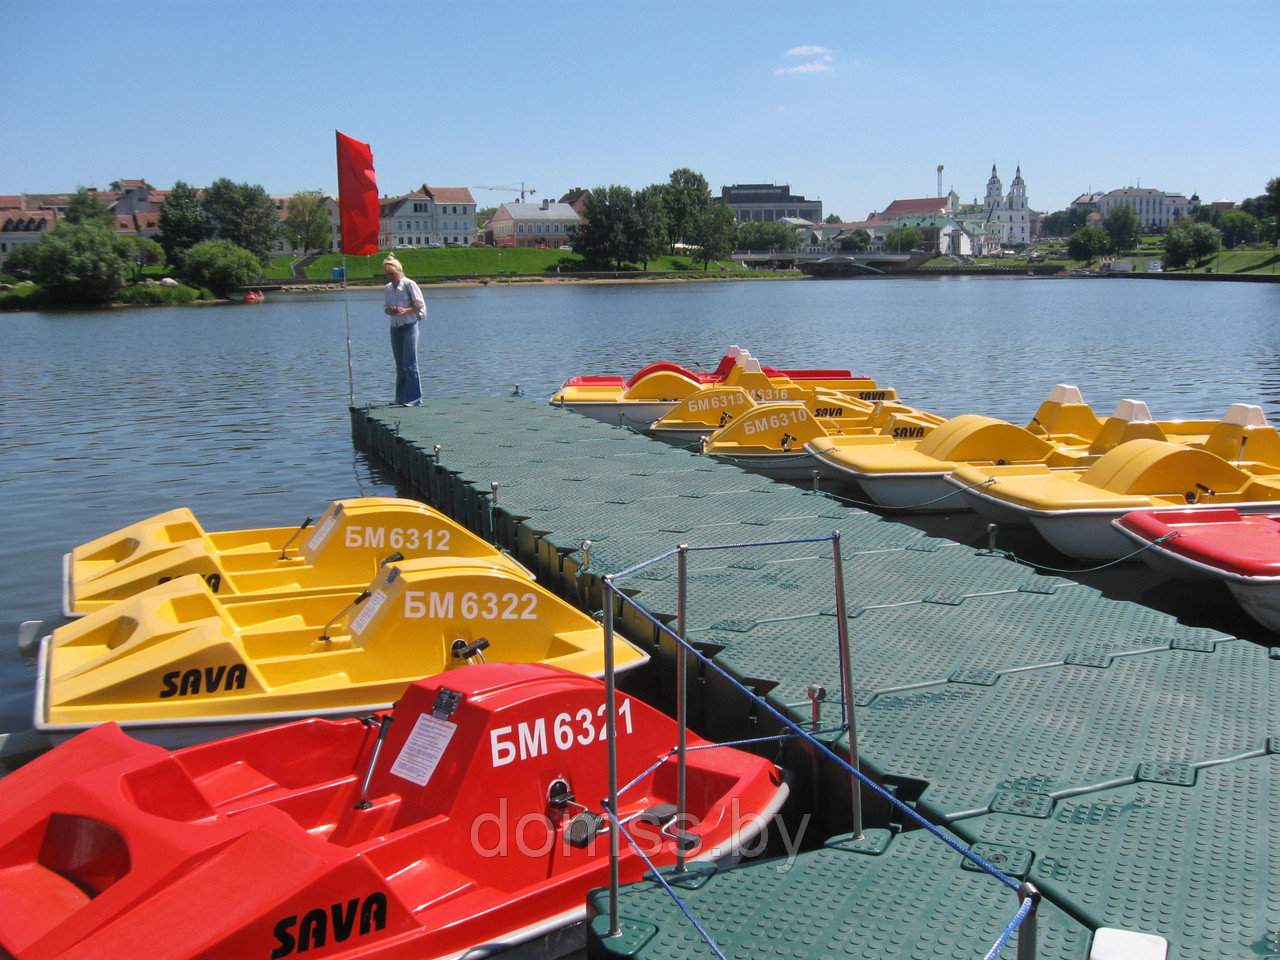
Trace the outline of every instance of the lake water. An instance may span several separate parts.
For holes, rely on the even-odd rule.
[[[974,411],[1025,423],[1055,382],[1075,383],[1098,412],[1107,413],[1125,396],[1145,400],[1156,418],[1219,416],[1232,401],[1260,403],[1273,420],[1280,420],[1280,285],[1125,280],[962,278],[534,285],[425,289],[430,315],[419,350],[425,393],[438,396],[522,393],[545,399],[565,377],[583,373],[630,373],[655,358],[711,367],[729,343],[741,344],[768,365],[848,367],[897,388],[905,402],[948,416]],[[27,619],[58,621],[60,558],[69,548],[131,522],[180,506],[190,506],[208,529],[298,524],[337,497],[396,494],[394,478],[351,446],[346,329],[350,326],[356,402],[382,402],[390,399],[393,374],[380,290],[340,292],[270,295],[264,303],[196,307],[0,314],[3,539],[0,549],[0,731],[28,728],[34,672],[12,646],[18,623]]]

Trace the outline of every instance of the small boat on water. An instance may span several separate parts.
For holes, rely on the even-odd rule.
[[[812,416],[838,431],[865,432],[880,428],[893,413],[926,415],[893,399],[876,401],[824,388],[808,389],[802,386],[787,390],[786,400],[756,401],[747,387],[714,385],[702,388],[651,425],[646,432],[657,438],[673,442],[691,443],[710,437],[730,425],[735,419],[763,412],[762,408],[772,409],[780,403],[802,403]]]
[[[265,298],[264,294],[260,291],[252,291],[245,294],[244,297],[245,302],[250,302],[250,303],[263,301]]]
[[[820,462],[809,445],[828,437],[883,437],[924,436],[942,422],[944,418],[892,401],[874,403],[819,390],[805,401],[759,404],[731,420],[704,439],[702,451],[718,459],[780,479],[809,479],[818,468]]]
[[[902,430],[872,435],[837,435],[817,437],[804,443],[824,477],[858,486],[868,499],[884,507],[922,511],[949,511],[969,508],[946,478],[961,464],[985,466],[1019,463],[1043,463],[1051,467],[1079,466],[1095,458],[1116,439],[1123,427],[1100,422],[1074,385],[1057,384],[1026,427],[976,414],[960,415],[930,429]],[[1125,416],[1133,412],[1122,405]]]
[[[762,366],[747,352],[731,345],[713,373],[696,374],[677,364],[662,362],[647,365],[626,381],[620,377],[583,376],[568,379],[549,400],[550,405],[571,409],[610,424],[622,424],[644,430],[707,385],[742,386],[755,401],[779,401],[796,399],[818,387],[836,390],[871,400],[897,399],[892,389],[879,387],[872,378],[854,376],[849,370],[778,370]]]
[[[1280,468],[1264,462],[1229,462],[1209,449],[1162,440],[1136,439],[1120,444],[1083,469],[1055,469],[1043,464],[992,466],[959,466],[948,478],[977,511],[997,521],[1033,526],[1051,545],[1068,556],[1091,561],[1118,561],[1134,552],[1133,544],[1110,522],[1132,511],[1176,508],[1194,511],[1229,506],[1247,515],[1280,511]]]
[[[60,627],[39,642],[33,729],[56,741],[101,722],[117,721],[141,738],[168,745],[180,745],[303,716],[348,716],[389,707],[413,681],[485,660],[551,663],[584,674],[601,674],[604,668],[604,631],[600,624],[518,572],[484,559],[463,560],[445,557],[387,563],[364,590],[273,597],[225,605],[198,574],[179,577]],[[619,671],[641,665],[648,657],[615,634],[614,652]]]
[[[63,614],[68,617],[81,616],[130,597],[150,587],[190,574],[200,575],[223,603],[348,590],[353,594],[369,583],[384,560],[442,556],[464,559],[482,559],[531,577],[521,565],[438,511],[417,501],[395,498],[359,498],[333,501],[313,527],[309,517],[301,526],[212,532],[205,531],[190,509],[180,508],[146,519],[80,545],[63,557]]]
[[[336,721],[310,719],[172,752],[132,739],[111,723],[85,733],[0,780],[0,952],[17,960],[113,960],[309,956],[418,960],[486,954],[538,938],[584,918],[586,892],[609,881],[609,840],[600,798],[608,797],[605,687],[600,681],[543,665],[486,664],[415,682],[381,717]],[[751,842],[787,797],[787,786],[772,762],[689,735],[687,805],[677,825],[676,723],[642,702],[619,693],[615,712],[620,818],[656,866],[672,865],[681,841],[690,860],[730,860]],[[622,881],[638,880],[648,867],[624,840],[618,869]]]
[[[1271,631],[1280,632],[1280,511],[1248,516],[1233,508],[1226,507],[1217,509],[1140,511],[1126,514],[1112,522],[1115,528],[1133,544],[1134,549],[1142,549],[1139,557],[1153,569],[1179,581],[1221,581],[1252,618]]]

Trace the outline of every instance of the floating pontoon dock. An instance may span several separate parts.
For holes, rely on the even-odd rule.
[[[731,678],[700,667],[690,679],[690,723],[713,740],[776,734],[779,725],[741,692],[750,689],[800,723],[812,719],[811,689],[825,687],[821,721],[839,724],[840,683],[830,542],[814,541],[840,530],[861,769],[940,829],[1043,892],[1037,956],[1085,958],[1098,927],[1165,937],[1170,958],[1280,956],[1280,725],[1276,721],[1280,649],[1193,627],[1144,606],[1107,599],[1088,586],[843,505],[839,501],[523,398],[426,399],[422,408],[352,408],[353,438],[388,462],[422,497],[510,551],[546,585],[593,611],[602,605],[601,577],[629,570],[678,546],[748,545],[689,555],[687,636]],[[881,802],[868,800],[864,839],[802,853],[788,874],[771,862],[683,878],[680,896],[726,956],[980,956],[1017,904],[1011,893],[963,867],[958,853]],[[622,890],[623,937],[591,941],[599,955],[716,956],[660,886],[642,883]],[[779,759],[798,774],[797,801],[827,835],[849,830],[849,777],[791,740]],[[659,622],[677,614],[674,562],[644,566],[616,583]],[[622,607],[618,629],[655,655],[651,696],[670,705],[674,646],[647,618]]]

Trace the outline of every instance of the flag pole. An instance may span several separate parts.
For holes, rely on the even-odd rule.
[[[339,131],[335,131],[339,190],[340,241],[346,324],[347,356],[350,405],[354,407],[354,372],[352,355],[348,276],[346,256],[348,252],[367,257],[378,252],[379,214],[378,196],[371,149],[368,144],[346,136]]]
[[[346,323],[346,341],[347,361],[349,380],[349,407],[355,407],[354,390],[354,381],[349,303],[349,286],[347,280],[347,273],[346,254],[344,249],[342,256],[342,276],[344,295],[344,311]]]

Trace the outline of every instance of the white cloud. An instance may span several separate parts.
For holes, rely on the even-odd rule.
[[[800,57],[807,58],[807,62],[789,67],[779,67],[774,71],[774,75],[825,73],[834,73],[834,55],[837,51],[825,47],[812,45],[804,45],[792,48],[785,53],[786,57]]]
[[[818,73],[824,72],[829,73],[835,72],[830,57],[825,57],[820,59],[788,68],[779,68],[774,71],[775,75]]]
[[[829,58],[831,54],[837,52],[828,48],[810,45],[808,46],[799,46],[791,49],[786,52],[786,56],[814,57],[817,56],[824,56]]]

